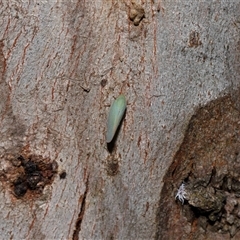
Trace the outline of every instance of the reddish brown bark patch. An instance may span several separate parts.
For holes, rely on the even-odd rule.
[[[217,239],[240,239],[240,136],[240,122],[239,99],[239,92],[232,97],[228,96],[224,97],[211,102],[207,106],[200,108],[192,118],[187,128],[183,142],[175,157],[173,162],[164,178],[164,185],[162,190],[156,218],[158,225],[155,239],[207,239]],[[178,189],[184,181],[185,196],[184,204],[175,199]]]

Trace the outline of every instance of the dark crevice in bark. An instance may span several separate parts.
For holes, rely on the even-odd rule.
[[[81,230],[81,225],[84,214],[85,213],[86,199],[89,187],[89,177],[87,177],[86,186],[85,192],[84,192],[83,196],[79,197],[82,199],[82,202],[79,214],[78,213],[78,217],[75,225],[75,230],[74,230],[72,239],[74,240],[78,240],[79,238],[79,233]]]

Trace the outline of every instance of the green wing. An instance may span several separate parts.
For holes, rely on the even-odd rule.
[[[106,138],[107,143],[110,143],[112,140],[121,121],[123,116],[126,109],[126,105],[127,105],[125,96],[124,95],[120,95],[113,103],[110,108],[107,125],[107,134]]]

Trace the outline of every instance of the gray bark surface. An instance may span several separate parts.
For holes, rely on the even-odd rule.
[[[161,224],[158,218],[161,204],[163,179],[183,141],[190,119],[200,107],[214,100],[237,91],[240,85],[239,73],[240,49],[239,33],[240,29],[240,3],[236,1],[159,1],[113,1],[82,1],[78,0],[64,1],[12,1],[2,1],[0,8],[0,97],[1,138],[0,145],[0,163],[1,239],[160,239]],[[58,172],[52,170],[51,181],[44,180],[44,189],[37,191],[28,189],[24,196],[17,197],[14,188],[17,179],[21,173],[27,178],[26,167],[17,160],[19,156],[36,161],[41,167],[42,161],[48,164],[58,163]],[[119,94],[125,94],[128,103],[126,115],[110,152],[106,143],[106,128],[109,106]],[[49,171],[41,168],[41,174],[50,179]],[[176,193],[175,189],[168,198],[174,198]],[[161,239],[169,239],[167,231]],[[227,239],[230,235],[224,236],[220,235],[220,239]],[[66,177],[59,177],[65,171]]]

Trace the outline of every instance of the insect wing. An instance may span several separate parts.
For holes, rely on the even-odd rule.
[[[107,132],[107,143],[111,142],[120,123],[124,114],[126,107],[126,99],[124,95],[120,95],[113,103],[110,108],[109,117],[108,115]]]

